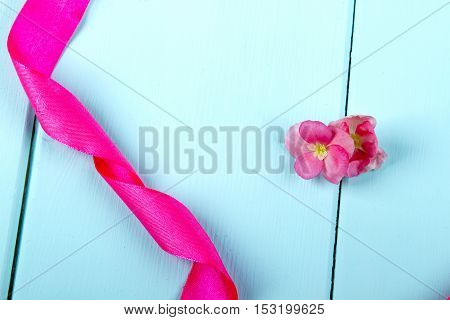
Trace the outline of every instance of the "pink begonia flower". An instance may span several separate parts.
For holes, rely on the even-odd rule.
[[[382,149],[378,147],[378,141],[374,129],[376,125],[376,121],[373,117],[356,115],[357,116],[350,116],[330,123],[331,126],[344,130],[346,132],[350,135],[354,142],[355,151],[351,157],[346,175],[348,177],[353,177],[370,170],[378,169],[385,160],[387,155]]]
[[[296,159],[294,166],[295,170],[299,176],[305,179],[311,179],[321,174],[329,181],[336,184],[340,182],[347,172],[350,158],[354,151],[354,144],[352,139],[345,131],[331,126],[327,126],[321,122],[317,121],[305,121],[291,127],[286,135],[285,144],[292,156]]]

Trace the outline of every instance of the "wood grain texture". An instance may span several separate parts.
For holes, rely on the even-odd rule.
[[[435,299],[450,295],[450,252],[448,248],[448,237],[450,229],[450,206],[449,189],[450,173],[447,169],[450,152],[450,93],[448,86],[450,79],[450,45],[448,34],[450,27],[450,5],[445,1],[357,1],[354,39],[352,55],[352,65],[359,64],[351,70],[348,114],[371,114],[378,119],[377,131],[380,142],[389,155],[388,161],[381,170],[344,182],[340,210],[340,225],[346,232],[338,232],[338,240],[334,297],[338,299]],[[356,241],[346,231],[361,240],[364,244]],[[381,50],[375,51],[386,44]]]
[[[16,14],[3,5],[0,5],[0,63],[1,67],[0,80],[0,148],[2,150],[0,172],[0,282],[0,299],[6,299],[9,286],[20,213],[30,145],[34,116],[29,107],[28,102],[13,68],[6,46],[6,39]],[[25,0],[9,0],[4,3],[9,6],[20,7]]]
[[[325,122],[343,116],[346,91],[346,81],[353,1],[199,1],[152,1],[94,1],[71,45],[78,53],[67,50],[53,75],[83,102],[137,168],[139,157],[139,126],[152,126],[162,133],[166,125],[172,132],[180,124],[171,114],[194,129],[195,135],[202,126],[261,126],[331,80],[336,79],[305,101],[270,124],[285,128],[304,119],[320,119]],[[39,127],[31,174],[13,297],[17,299],[38,298],[113,298],[172,299],[178,297],[191,264],[162,252],[124,206],[96,173],[89,158],[54,142]],[[236,133],[233,146],[235,170],[229,175],[224,168],[225,146],[224,138],[218,138],[219,168],[214,174],[195,173],[191,176],[161,169],[153,174],[143,176],[148,185],[168,192],[186,204],[211,236],[239,289],[241,298],[259,299],[270,298],[329,298],[334,236],[334,227],[328,220],[334,221],[337,208],[338,188],[322,180],[302,181],[287,169],[281,174],[262,173],[265,178],[240,171],[241,147]],[[283,145],[283,137],[273,137],[270,143],[272,160],[284,155],[286,165],[291,162]],[[324,215],[319,216],[279,189],[283,189]],[[197,153],[199,148],[196,142],[191,144]],[[133,90],[153,101],[157,107]],[[174,145],[170,140],[159,142]]]

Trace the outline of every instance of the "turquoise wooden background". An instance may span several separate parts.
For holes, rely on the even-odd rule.
[[[347,114],[371,114],[378,119],[377,133],[390,158],[382,169],[335,186],[320,180],[302,181],[290,172],[247,174],[237,170],[231,175],[220,169],[215,175],[156,172],[142,177],[151,186],[174,195],[192,209],[213,240],[244,299],[439,299],[450,294],[450,251],[447,246],[450,227],[450,161],[450,4],[441,0],[320,0],[142,1],[94,0],[78,31],[54,72],[54,78],[75,94],[95,116],[134,165],[138,167],[139,126],[176,127],[182,123],[196,130],[205,125],[267,126],[274,125],[285,127],[307,118],[327,122]],[[11,25],[24,0],[0,0],[0,144],[0,297],[18,299],[173,299],[178,297],[190,264],[165,254],[94,171],[91,160],[49,139],[36,122],[14,72],[6,50],[6,38]],[[271,144],[273,159],[286,154],[281,140],[274,138]],[[234,150],[239,157],[240,147],[236,143]]]

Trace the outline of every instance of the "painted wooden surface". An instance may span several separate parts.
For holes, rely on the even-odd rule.
[[[172,194],[189,206],[209,233],[238,286],[242,298],[329,298],[332,287],[334,299],[438,299],[450,294],[450,257],[446,240],[450,230],[449,175],[445,165],[450,152],[450,95],[448,89],[450,70],[448,31],[450,26],[450,5],[445,1],[367,1],[357,0],[347,114],[373,114],[378,120],[377,133],[390,158],[382,170],[342,183],[334,280],[332,276],[336,213],[338,209],[338,188],[320,180],[305,182],[285,170],[281,175],[262,171],[262,176],[243,173],[239,165],[242,149],[235,133],[233,174],[227,174],[223,159],[216,174],[194,174],[165,173],[162,167],[156,173],[142,175],[149,185]],[[139,167],[139,128],[145,126],[172,130],[186,124],[197,133],[202,126],[287,126],[303,119],[319,119],[326,122],[344,114],[354,1],[196,1],[180,4],[173,1],[108,1],[94,0],[78,32],[53,75],[87,106],[136,167]],[[163,253],[95,172],[90,159],[52,141],[37,127],[24,206],[23,225],[14,284],[14,299],[41,298],[177,298],[190,264]],[[1,295],[7,292],[30,142],[32,116],[10,65],[2,39],[0,62],[2,66],[0,100],[0,145],[12,151],[2,158],[0,187],[4,201],[0,202]],[[5,39],[14,14],[1,7],[0,36]],[[285,154],[281,138],[271,137],[272,161]],[[220,158],[225,158],[225,139],[219,134],[217,146]],[[200,153],[198,142],[183,141]],[[10,1],[6,3],[18,9],[23,1]]]
[[[0,54],[0,63],[1,67],[0,78],[0,146],[2,153],[0,157],[0,253],[0,299],[6,299],[9,286],[21,206],[26,171],[34,116],[29,107],[28,102],[16,76],[6,48],[7,35],[16,15],[7,7],[0,5]],[[25,0],[12,0],[4,2],[9,6],[20,7]]]
[[[71,44],[75,51],[66,51],[53,76],[73,92],[91,111],[137,168],[139,157],[139,126],[154,126],[162,133],[164,125],[173,129],[185,122],[197,132],[202,126],[262,126],[277,117],[271,124],[286,127],[300,119],[313,118],[329,121],[344,115],[353,2],[348,0],[310,1],[183,1],[147,1],[93,1],[81,27]],[[177,298],[189,269],[189,264],[162,252],[113,193],[97,175],[89,158],[54,142],[38,127],[25,206],[13,299],[40,298]],[[302,181],[287,170],[280,174],[246,174],[239,168],[240,144],[233,143],[235,167],[232,174],[227,174],[222,161],[216,174],[183,174],[159,171],[143,177],[149,185],[160,190],[166,190],[190,207],[212,238],[238,287],[242,298],[328,298],[330,293],[334,235],[334,226],[328,221],[336,221],[338,187],[320,180]],[[271,141],[273,159],[286,154],[281,136]],[[276,116],[328,83],[325,87],[282,116]],[[220,138],[217,145],[220,159],[225,157],[225,144]]]
[[[373,114],[378,120],[378,132],[380,141],[389,155],[388,163],[381,171],[344,182],[340,210],[340,227],[346,231],[339,230],[338,239],[334,299],[437,299],[450,295],[450,252],[447,247],[450,228],[450,205],[449,190],[450,172],[447,168],[450,155],[450,92],[447,87],[450,82],[450,62],[449,55],[450,5],[445,1],[374,1],[357,1],[352,63],[355,67],[351,70],[348,111],[352,114]],[[386,43],[383,49],[371,54]],[[356,241],[354,236],[364,243]]]

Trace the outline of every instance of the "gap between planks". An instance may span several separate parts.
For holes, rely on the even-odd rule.
[[[338,200],[336,216],[335,231],[335,236],[333,249],[332,270],[331,279],[330,296],[330,300],[333,300],[335,281],[335,274],[336,262],[337,248],[338,236],[339,224],[340,208],[342,193],[342,188],[343,182],[341,181],[339,185],[338,196]],[[344,116],[348,116],[348,105],[350,85],[351,69],[352,56],[353,40],[355,23],[356,7],[356,0],[354,0],[353,5],[353,9],[351,27],[349,54],[348,66],[347,71],[347,80],[346,95],[344,112]]]
[[[16,273],[16,269],[18,257],[20,250],[21,239],[22,233],[23,223],[25,212],[28,195],[29,185],[29,180],[32,167],[34,151],[36,142],[37,122],[36,117],[33,112],[33,122],[27,162],[26,167],[25,178],[24,185],[22,193],[22,197],[17,231],[12,265],[11,270],[9,287],[7,295],[7,300],[11,300],[14,292],[14,286]],[[28,105],[28,108],[31,108],[31,105]]]

